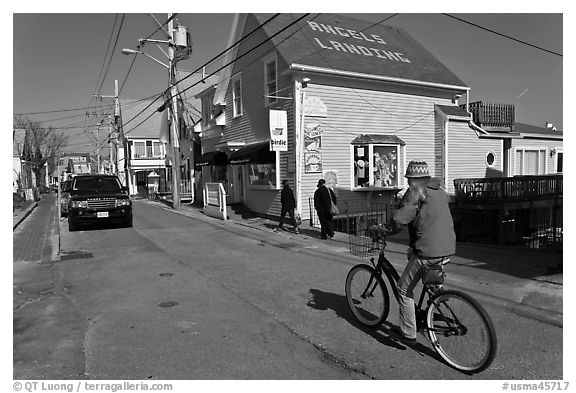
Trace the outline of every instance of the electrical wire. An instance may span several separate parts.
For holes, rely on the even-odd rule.
[[[544,51],[555,55],[563,58],[563,55],[557,52],[555,52],[528,42],[520,40],[502,33],[496,31],[479,25],[466,20],[447,13],[442,14],[446,16],[467,24],[471,25],[478,28],[489,32],[509,39],[522,44]]]

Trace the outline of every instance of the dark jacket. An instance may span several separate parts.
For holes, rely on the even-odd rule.
[[[409,191],[405,194],[400,207],[394,214],[394,220],[398,223],[408,225],[410,240],[410,246],[418,256],[425,258],[432,258],[449,256],[455,254],[456,239],[453,227],[453,220],[449,209],[448,200],[448,196],[444,191],[440,189],[440,180],[432,177],[426,191],[427,197],[422,203],[418,203],[415,195]]]
[[[288,187],[286,187],[282,189],[281,194],[281,201],[282,207],[288,210],[288,209],[292,209],[296,207],[296,201],[292,189]]]
[[[327,187],[323,185],[323,186],[318,187],[314,194],[314,206],[316,210],[320,213],[329,214],[331,209],[331,195],[334,203],[338,203],[337,202],[336,196],[332,190]]]

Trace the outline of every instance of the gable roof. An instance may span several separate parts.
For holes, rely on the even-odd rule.
[[[326,69],[391,78],[407,81],[444,85],[468,89],[464,83],[431,53],[401,28],[371,23],[346,16],[330,14],[320,14],[319,16],[306,18],[272,39],[279,53],[289,65],[297,64]],[[270,37],[300,17],[300,14],[281,14],[262,28]],[[260,25],[269,19],[274,14],[253,14]]]
[[[163,113],[157,112],[157,108],[163,104],[163,100],[159,99],[155,101],[153,100],[140,100],[120,99],[122,122],[125,135],[128,138],[147,138],[158,139],[160,134],[161,120]]]

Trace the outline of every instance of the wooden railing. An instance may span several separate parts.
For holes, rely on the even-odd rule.
[[[472,120],[478,125],[482,127],[500,127],[512,129],[515,121],[515,107],[511,104],[499,104],[480,102],[469,103],[469,112],[472,113]]]
[[[501,178],[480,178],[458,179],[454,179],[456,202],[490,202],[523,201],[550,199],[556,197],[561,197],[563,193],[563,179],[562,175],[542,175],[540,176],[520,176]]]

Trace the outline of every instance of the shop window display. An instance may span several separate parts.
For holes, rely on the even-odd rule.
[[[378,188],[395,187],[399,187],[398,168],[398,146],[394,145],[354,145],[354,187],[374,187]]]

